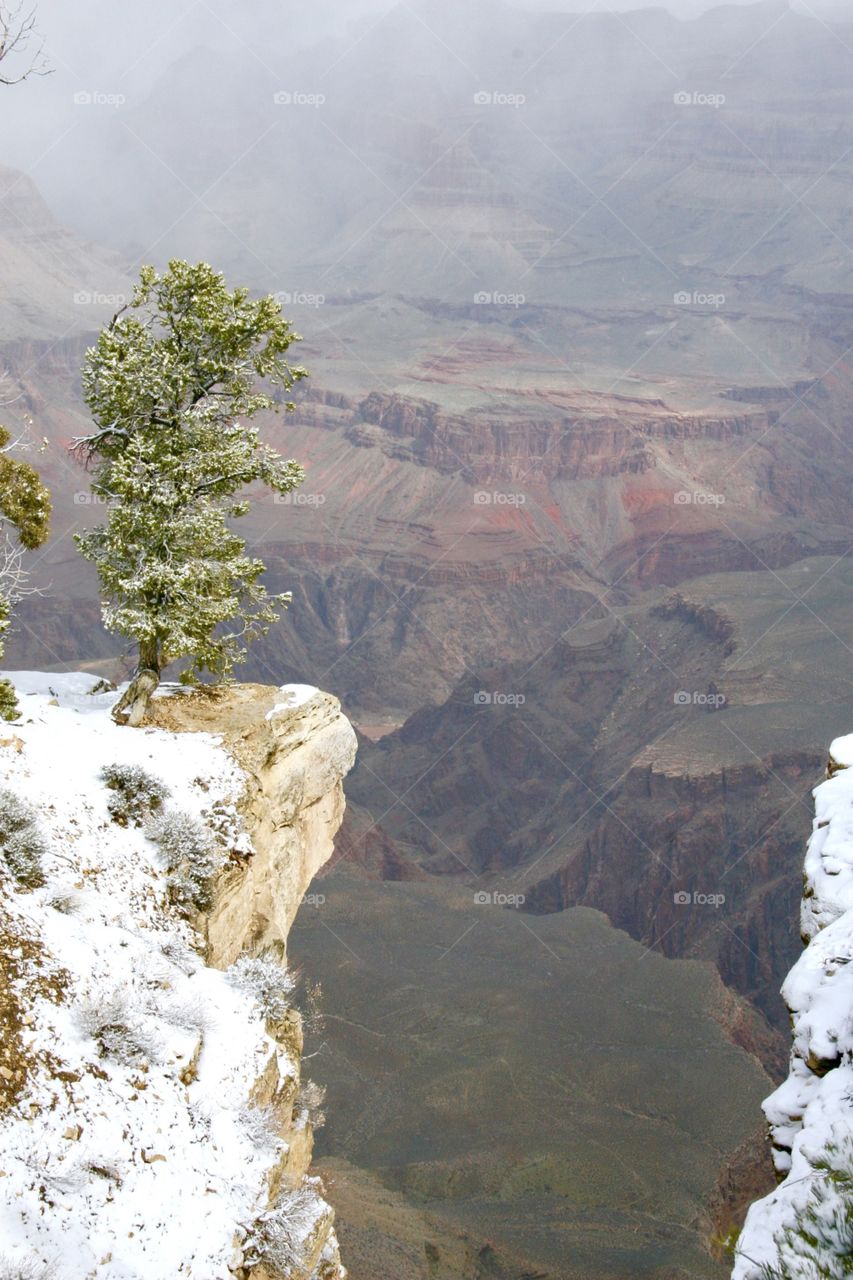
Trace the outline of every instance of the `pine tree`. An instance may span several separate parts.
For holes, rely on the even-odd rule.
[[[285,354],[298,339],[273,296],[253,300],[246,289],[231,290],[209,265],[172,261],[163,275],[145,266],[129,305],[115,317],[85,358],[82,387],[96,430],[74,443],[92,470],[92,489],[110,508],[105,524],[76,537],[81,554],[96,565],[102,589],[102,614],[107,629],[133,639],[138,647],[137,675],[113,714],[138,724],[165,665],[189,656],[188,679],[205,671],[227,677],[252,640],[267,632],[291,596],[269,596],[260,581],[264,563],[247,555],[244,541],[230,523],[247,512],[250,504],[236,495],[257,481],[284,495],[303,481],[303,469],[261,442],[257,428],[248,424],[260,411],[278,408],[275,389],[288,390],[307,373],[301,366],[290,367]]]
[[[21,548],[32,550],[42,545],[48,537],[51,509],[50,497],[36,470],[27,463],[9,456],[13,444],[8,430],[0,425],[0,659],[4,652],[3,636],[10,625],[13,607],[23,592],[26,575],[22,563]],[[0,679],[0,719],[13,720],[17,715],[17,704],[13,687],[8,680]]]

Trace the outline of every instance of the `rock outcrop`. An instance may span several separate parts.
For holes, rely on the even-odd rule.
[[[853,1018],[853,828],[850,817],[853,794],[853,735],[832,742],[827,780],[815,790],[815,827],[806,854],[801,926],[806,949],[785,980],[782,992],[791,1014],[793,1041],[788,1078],[764,1103],[780,1187],[751,1208],[737,1246],[734,1280],[762,1280],[767,1276],[848,1276],[853,1258],[850,1218],[853,1195]]]
[[[343,780],[354,764],[357,738],[337,699],[310,686],[286,686],[277,693],[267,687],[242,685],[228,691],[223,700],[183,698],[163,713],[168,722],[188,730],[218,726],[248,779],[242,806],[255,853],[218,877],[213,904],[204,921],[208,964],[224,970],[242,954],[277,954],[284,963],[289,930],[316,873],[331,859],[345,807]],[[271,1203],[286,1193],[298,1193],[307,1181],[322,1193],[322,1184],[309,1176],[314,1143],[309,1112],[300,1105],[300,1077],[282,1074],[272,1063],[258,1080],[253,1099],[255,1106],[274,1110],[284,1152],[269,1181]],[[305,1234],[300,1274],[315,1280],[341,1280],[345,1275],[339,1256],[332,1209],[315,1197],[317,1210]],[[302,1020],[293,1009],[275,1031],[290,1062],[302,1060]],[[262,1264],[235,1269],[234,1274],[247,1280],[279,1280],[280,1271]]]
[[[344,1280],[331,1209],[311,1168],[314,1126],[323,1093],[301,1079],[302,1021],[293,999],[296,979],[286,968],[286,937],[314,874],[329,857],[344,808],[342,781],[355,759],[356,737],[335,699],[306,686],[249,687],[157,697],[143,729],[118,728],[109,717],[115,694],[95,692],[94,677],[17,673],[22,717],[0,741],[0,1015],[5,1053],[0,1054],[0,1269],[9,1274],[102,1280],[121,1274],[149,1280],[230,1275],[235,1280]]]

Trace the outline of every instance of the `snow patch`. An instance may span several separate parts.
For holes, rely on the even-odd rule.
[[[238,799],[245,778],[214,736],[118,727],[109,718],[117,693],[91,695],[94,676],[10,672],[21,699],[21,716],[0,752],[4,785],[37,809],[49,847],[44,859],[45,886],[21,893],[4,877],[2,903],[5,930],[24,941],[17,994],[26,1014],[20,1033],[33,1070],[0,1126],[0,1256],[55,1267],[57,1280],[223,1280],[236,1235],[268,1207],[268,1175],[279,1158],[281,1144],[256,1144],[248,1108],[256,1081],[274,1061],[281,1079],[294,1078],[299,1068],[267,1033],[258,1005],[219,973],[204,966],[194,932],[169,903],[159,852],[140,828],[113,823],[100,770],[110,764],[139,765],[168,784],[174,804],[199,818]],[[64,988],[58,1001],[37,980],[48,970]],[[26,960],[30,943],[38,949],[36,960]]]
[[[266,715],[266,720],[271,720],[282,713],[292,711],[310,702],[319,692],[316,687],[298,684],[291,684],[280,687],[279,693],[284,697]]]
[[[771,1128],[776,1168],[785,1177],[775,1192],[751,1207],[738,1245],[733,1280],[760,1280],[763,1265],[778,1267],[781,1260],[804,1278],[819,1274],[846,1276],[844,1265],[823,1242],[814,1247],[830,1269],[819,1273],[798,1252],[803,1246],[786,1242],[786,1231],[795,1228],[797,1215],[806,1210],[829,1222],[828,1236],[834,1235],[833,1216],[849,1212],[853,1146],[853,766],[853,734],[833,742],[830,755],[838,771],[815,790],[815,822],[806,855],[802,926],[808,945],[786,979],[781,991],[791,1011],[793,1041],[790,1071],[784,1083],[765,1101],[764,1110]],[[828,1160],[842,1168],[842,1177],[831,1176],[823,1164]]]

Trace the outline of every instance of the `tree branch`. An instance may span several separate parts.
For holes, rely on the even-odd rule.
[[[16,55],[25,53],[34,39],[39,40],[36,22],[36,11],[25,7],[24,0],[15,5],[8,5],[0,0],[0,64]],[[7,74],[0,66],[0,85],[12,85],[20,83],[33,75],[47,75],[53,73],[43,53],[44,44],[40,41],[36,50],[29,59],[29,65],[17,75]]]

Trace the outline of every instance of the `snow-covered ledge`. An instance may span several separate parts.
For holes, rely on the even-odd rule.
[[[177,1277],[262,1279],[298,1273],[320,1280],[343,1280],[331,1210],[309,1168],[311,1156],[310,1094],[300,1083],[301,1028],[297,1012],[286,1007],[287,979],[274,963],[261,973],[228,967],[237,956],[279,955],[307,882],[326,858],[343,811],[341,782],[355,755],[355,736],[334,699],[314,691],[238,686],[195,717],[193,696],[160,699],[154,719],[171,727],[119,728],[109,715],[116,693],[94,693],[91,676],[12,673],[21,701],[20,721],[0,727],[0,1011],[5,1031],[0,1056],[0,1258],[9,1273],[60,1280],[173,1280]],[[119,765],[119,780],[146,780],[140,794],[106,785],[100,771]]]
[[[781,988],[791,1013],[793,1041],[789,1076],[764,1104],[773,1143],[775,1165],[782,1179],[776,1191],[751,1207],[737,1249],[733,1280],[758,1280],[768,1275],[809,1279],[816,1276],[845,1277],[853,1274],[853,1239],[850,1235],[850,1217],[853,1212],[853,734],[836,740],[831,747],[827,780],[815,789],[815,826],[807,848],[801,927],[806,949]],[[842,1222],[847,1213],[846,1244]]]

